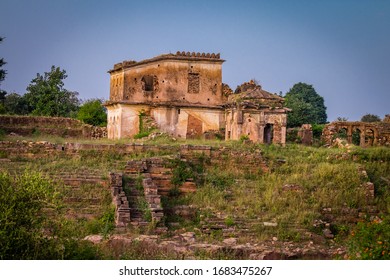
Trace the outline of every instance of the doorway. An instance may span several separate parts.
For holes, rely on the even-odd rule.
[[[271,144],[273,141],[273,125],[271,124],[266,124],[265,128],[264,129],[264,137],[263,142],[266,144]]]

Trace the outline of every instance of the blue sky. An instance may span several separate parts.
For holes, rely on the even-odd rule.
[[[7,37],[0,46],[0,54],[7,62],[5,69],[9,72],[1,88],[23,94],[31,80],[39,73],[48,72],[53,64],[67,71],[68,77],[65,81],[65,88],[79,92],[82,99],[95,98],[109,99],[109,76],[106,72],[116,63],[125,60],[140,60],[171,52],[181,51],[210,52],[221,53],[221,58],[226,60],[223,66],[223,80],[234,90],[237,85],[254,78],[268,91],[286,93],[295,83],[302,82],[312,84],[318,93],[324,97],[330,122],[339,116],[358,121],[366,112],[383,116],[390,113],[390,0],[318,0],[200,1],[108,1],[0,0],[0,36]]]

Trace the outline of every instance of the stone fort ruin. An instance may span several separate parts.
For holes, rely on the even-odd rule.
[[[334,144],[336,138],[344,138],[348,144],[354,144],[362,147],[375,146],[390,146],[390,115],[386,115],[383,121],[374,123],[360,122],[337,121],[326,125],[323,130],[322,134],[322,138],[324,142],[330,145]]]
[[[144,116],[151,117],[160,130],[176,137],[185,138],[200,138],[205,136],[208,132],[225,131],[225,139],[237,140],[244,135],[252,141],[260,143],[273,143],[284,144],[286,140],[286,114],[289,109],[283,107],[284,99],[274,94],[268,92],[252,81],[241,85],[234,94],[229,87],[222,83],[222,65],[224,61],[220,58],[220,54],[179,52],[175,54],[166,54],[140,61],[125,61],[115,64],[113,69],[109,70],[110,78],[110,100],[105,104],[108,114],[108,139],[118,139],[133,136],[141,132]]]

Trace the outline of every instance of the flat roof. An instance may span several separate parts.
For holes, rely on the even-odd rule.
[[[220,58],[220,53],[215,54],[215,53],[186,52],[182,51],[182,52],[178,51],[176,54],[172,54],[172,53],[160,55],[153,58],[143,60],[138,62],[130,60],[121,62],[114,65],[113,69],[111,69],[107,72],[109,73],[141,65],[165,60],[175,60],[192,61],[196,61],[213,62],[222,63],[226,61]]]

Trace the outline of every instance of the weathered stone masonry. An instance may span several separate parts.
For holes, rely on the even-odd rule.
[[[23,136],[37,134],[41,134],[64,137],[73,137],[93,139],[107,138],[107,129],[104,127],[98,127],[85,124],[78,120],[70,118],[54,117],[44,117],[22,116],[0,116],[0,129],[4,130],[7,133],[12,133]]]
[[[340,133],[346,134],[347,140],[350,145],[353,141],[353,135],[356,135],[358,139],[356,139],[362,147],[379,145],[380,146],[390,146],[390,123],[385,121],[376,123],[358,122],[343,122],[339,121],[337,122],[333,122],[325,126],[322,133],[322,138],[327,144],[332,145],[335,139],[338,135]]]
[[[176,54],[166,54],[138,62],[132,61],[126,61],[114,65],[113,69],[109,71],[110,75],[110,99],[105,105],[108,111],[108,138],[113,139],[132,137],[140,132],[140,120],[143,115],[148,115],[154,119],[159,129],[176,137],[187,138],[199,138],[211,131],[219,131],[226,128],[226,139],[238,140],[244,134],[252,140],[261,143],[285,143],[286,127],[286,113],[288,109],[283,107],[283,98],[263,90],[252,82],[241,85],[240,90],[234,94],[228,86],[222,83],[222,61],[219,54],[214,54],[177,52]]]

